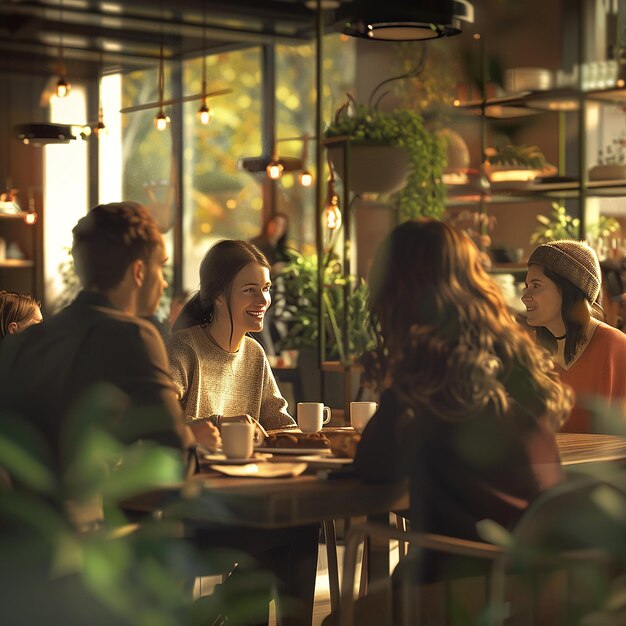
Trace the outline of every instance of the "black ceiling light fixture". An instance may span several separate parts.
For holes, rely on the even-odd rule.
[[[381,41],[414,41],[434,39],[446,36],[452,36],[461,33],[461,21],[472,23],[474,19],[474,8],[469,0],[354,0],[343,5],[337,12],[343,32],[350,36]]]

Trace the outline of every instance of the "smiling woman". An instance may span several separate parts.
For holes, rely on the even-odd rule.
[[[295,423],[287,411],[287,403],[281,395],[262,347],[246,333],[260,332],[263,328],[265,314],[271,302],[270,289],[270,266],[264,255],[251,243],[235,240],[224,240],[216,244],[207,252],[200,266],[200,290],[184,308],[174,326],[174,333],[168,345],[172,372],[186,415],[193,423],[208,419],[219,427],[224,420],[245,418],[259,423],[266,429],[293,427]]]
[[[593,317],[602,315],[597,303],[601,284],[601,271],[595,251],[583,241],[561,240],[542,244],[530,255],[525,289],[522,299],[527,311],[527,324],[536,328],[537,339],[552,355],[561,381],[571,386],[576,394],[576,405],[561,430],[568,432],[593,432],[596,428],[591,422],[590,414],[584,407],[587,397],[600,396],[623,410],[626,406],[626,377],[623,372],[623,365],[626,360],[626,334]]]

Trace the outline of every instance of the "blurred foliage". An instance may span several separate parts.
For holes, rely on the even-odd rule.
[[[580,220],[569,215],[564,207],[558,203],[554,202],[549,216],[539,215],[535,216],[539,224],[530,237],[530,244],[538,244],[561,239],[579,239]],[[620,228],[619,222],[614,218],[601,215],[598,221],[587,226],[587,238],[591,241],[596,241],[600,238],[605,238],[609,236]]]
[[[184,146],[173,145],[171,131],[158,132],[153,125],[154,110],[123,115],[124,197],[146,204],[150,208],[147,186],[157,181],[164,181],[174,189],[181,183],[184,187],[186,248],[205,250],[208,244],[222,237],[249,239],[258,233],[262,222],[263,186],[268,184],[264,172],[253,174],[239,169],[239,159],[262,155],[262,51],[259,47],[207,56],[207,91],[229,88],[234,92],[208,101],[215,114],[213,122],[205,127],[197,121],[198,101],[182,104]],[[314,136],[315,78],[315,47],[313,43],[296,46],[276,46],[276,137],[297,137],[306,132]],[[297,173],[285,175],[277,185],[275,206],[266,209],[286,212],[292,219],[291,237],[298,246],[314,244],[314,188],[303,188],[297,182]],[[324,105],[329,118],[337,95],[354,86],[354,41],[342,42],[339,35],[331,34],[324,39]],[[128,73],[123,80],[123,107],[157,100],[156,70]],[[183,95],[201,92],[202,60],[198,58],[183,61]],[[281,155],[301,156],[302,142],[280,142],[279,147]],[[175,162],[172,157],[180,151],[183,155],[184,181],[176,180]],[[166,63],[165,98],[171,97],[169,90],[172,78],[170,63]],[[309,169],[315,174],[314,142],[310,142]]]
[[[203,603],[192,607],[190,584],[196,572],[204,573],[233,559],[204,552],[180,538],[178,526],[166,519],[158,521],[146,516],[138,526],[129,524],[120,504],[135,495],[161,488],[177,488],[183,479],[184,471],[181,450],[166,448],[137,438],[164,427],[171,428],[171,419],[154,411],[128,411],[126,397],[114,387],[102,384],[83,397],[63,425],[59,449],[55,455],[32,424],[16,416],[3,414],[0,423],[1,478],[10,476],[12,485],[0,480],[0,623],[15,626],[31,626],[38,623],[54,626],[195,626],[212,622],[215,613],[229,608]],[[235,624],[251,623],[267,605],[266,599]],[[96,523],[104,511],[104,522]]]
[[[626,616],[626,471],[620,462],[579,463],[566,467],[567,479],[539,496],[529,507],[513,531],[509,531],[490,520],[483,520],[477,526],[480,536],[486,541],[502,547],[506,556],[506,571],[509,583],[512,575],[535,594],[536,606],[551,606],[558,609],[551,617],[549,624],[591,626],[623,624]],[[605,399],[588,397],[584,404],[591,414],[592,432],[626,436],[626,425],[622,408],[608,405]]]
[[[365,282],[353,276],[345,277],[339,262],[332,258],[324,260],[324,278],[323,301],[325,317],[326,345],[327,351],[326,358],[330,360],[337,359],[346,364],[374,346],[374,340],[370,328],[367,304],[368,290]],[[281,273],[280,278],[283,285],[274,304],[276,318],[288,325],[288,332],[281,345],[282,349],[297,348],[313,348],[317,346],[319,332],[318,321],[317,255],[304,256],[298,253],[292,253],[293,259]],[[344,314],[345,310],[344,289],[349,286],[347,327],[348,337],[348,351],[346,354],[344,338]]]

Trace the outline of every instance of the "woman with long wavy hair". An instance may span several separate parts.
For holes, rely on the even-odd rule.
[[[363,432],[355,457],[355,469],[364,479],[379,480],[410,477],[410,519],[413,530],[478,540],[476,523],[487,517],[509,528],[515,524],[529,504],[539,493],[561,480],[559,457],[554,434],[571,409],[571,392],[555,381],[549,356],[529,338],[512,317],[498,289],[483,268],[477,250],[468,238],[443,222],[419,219],[398,226],[383,243],[375,258],[370,279],[372,320],[377,330],[379,345],[368,374],[382,391],[379,408]],[[448,575],[439,561],[427,560],[420,565],[419,578],[432,581]]]

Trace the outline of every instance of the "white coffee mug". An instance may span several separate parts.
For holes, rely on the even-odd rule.
[[[350,402],[350,418],[352,427],[358,432],[362,432],[369,421],[376,411],[378,407],[377,402]]]
[[[297,415],[299,428],[305,433],[312,433],[319,432],[324,424],[330,423],[331,415],[331,409],[319,402],[302,402],[297,404]]]
[[[252,456],[255,433],[256,428],[254,424],[243,422],[229,422],[222,424],[221,431],[223,451],[227,458],[248,458]]]

